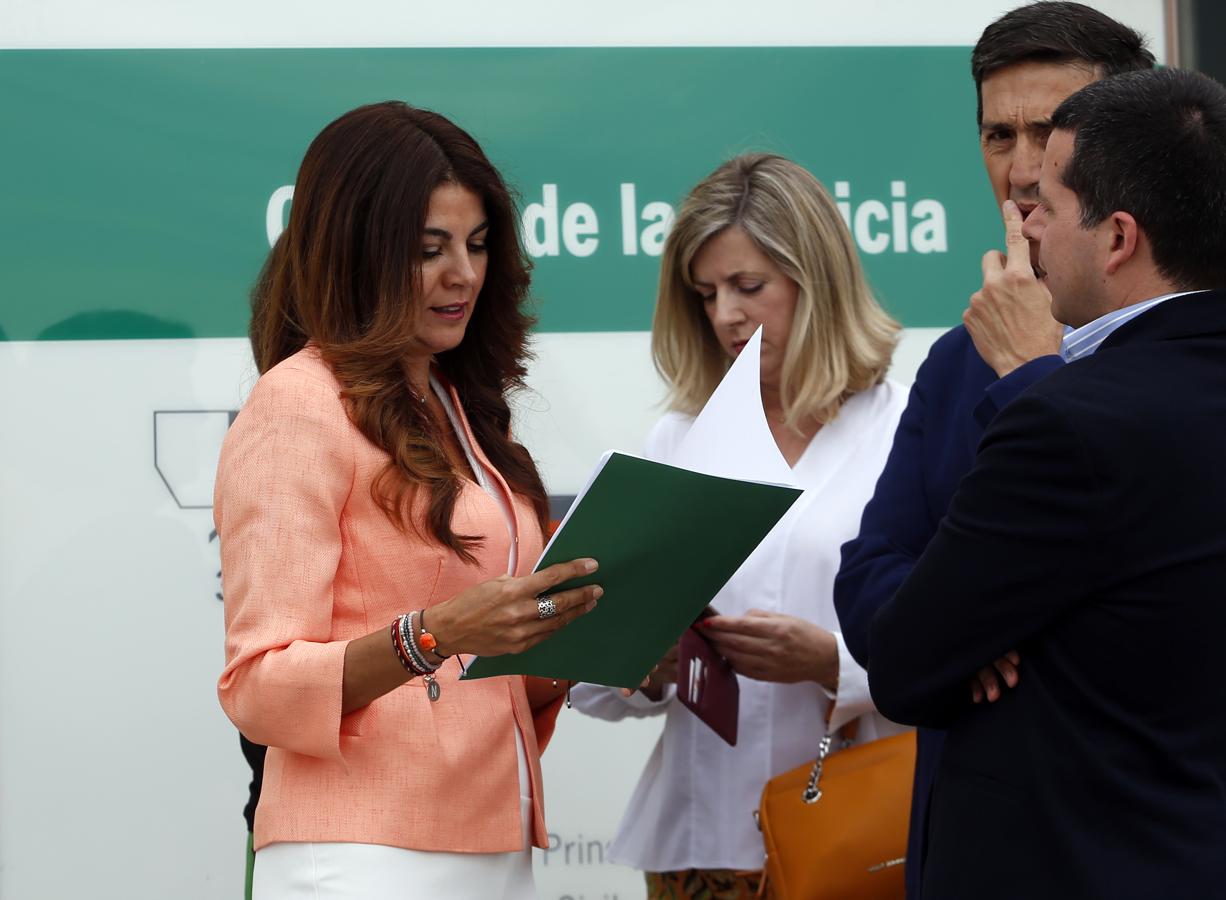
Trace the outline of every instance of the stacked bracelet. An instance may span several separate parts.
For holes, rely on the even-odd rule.
[[[401,627],[400,618],[398,618],[391,623],[391,635],[393,648],[399,661],[404,669],[414,676],[422,674],[415,669],[407,655],[401,635]]]
[[[440,666],[432,664],[428,661],[418,645],[416,635],[415,620],[419,614],[414,612],[399,616],[392,624],[391,633],[394,648],[401,665],[412,675],[422,677],[427,685],[427,693],[430,701],[437,701],[441,693],[440,687],[433,677]]]
[[[432,673],[438,669],[440,665],[432,665],[426,658],[418,643],[416,621],[419,616],[419,612],[411,612],[401,618],[401,629],[410,660],[422,670],[422,674]]]
[[[415,676],[426,676],[438,670],[439,666],[430,664],[425,658],[418,647],[413,635],[413,620],[416,614],[410,613],[399,617],[392,623],[391,634],[393,644],[397,657],[405,669]]]

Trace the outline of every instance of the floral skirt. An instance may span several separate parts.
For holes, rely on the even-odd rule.
[[[762,872],[740,871],[725,869],[691,869],[687,870],[658,873],[646,872],[647,900],[753,900],[757,897],[762,876]]]

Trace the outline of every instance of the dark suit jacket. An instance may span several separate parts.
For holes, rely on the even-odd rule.
[[[1068,898],[1201,900],[1226,897],[1226,682],[1219,664],[1226,632],[1226,291],[1175,298],[1120,327],[1093,356],[1065,367],[1034,386],[998,414],[936,535],[898,593],[880,609],[872,623],[869,645],[869,682],[880,712],[898,721],[948,729],[932,801],[923,889],[925,900]],[[1021,683],[995,704],[974,706],[966,688],[972,672],[1012,647],[1021,652]]]
[[[999,379],[981,358],[964,327],[958,326],[936,341],[918,372],[889,457],[872,499],[864,510],[859,537],[843,546],[842,564],[834,586],[834,600],[846,644],[855,659],[866,666],[869,628],[873,615],[897,591],[935,533],[961,479],[970,469],[986,423],[1017,394],[1064,364],[1058,356],[1042,357]],[[920,728],[907,861],[908,898],[918,898],[926,811],[943,738],[941,731]]]

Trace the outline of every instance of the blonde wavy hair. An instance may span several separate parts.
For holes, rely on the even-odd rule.
[[[726,228],[739,227],[799,288],[796,310],[785,350],[780,390],[786,426],[796,429],[811,419],[829,423],[849,397],[884,380],[901,326],[881,308],[870,289],[851,236],[828,192],[810,172],[783,157],[769,154],[747,154],[730,159],[692,189],[682,205],[664,246],[657,303],[653,319],[652,352],[655,366],[670,387],[669,408],[695,415],[709,398],[731,363],[711,328],[689,270],[693,259],[705,242]]]

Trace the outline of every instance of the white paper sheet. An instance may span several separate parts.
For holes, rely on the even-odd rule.
[[[762,330],[760,326],[719,384],[668,462],[673,465],[715,476],[795,486],[792,470],[781,453],[770,430],[763,407],[760,385],[760,351]]]

